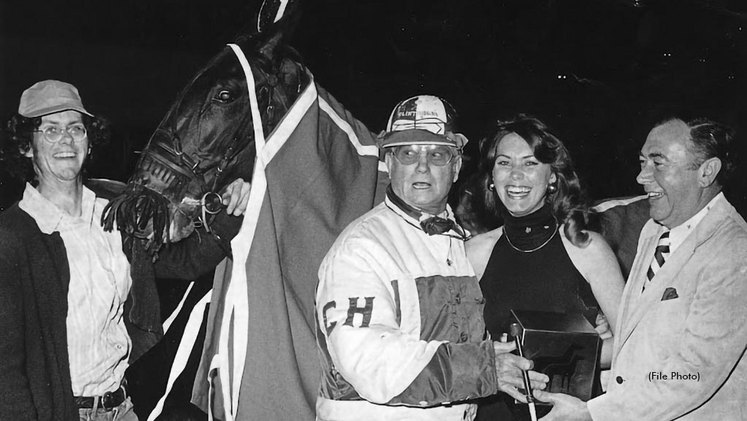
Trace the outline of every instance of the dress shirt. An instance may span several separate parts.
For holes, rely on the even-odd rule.
[[[693,232],[699,223],[718,200],[726,200],[723,191],[711,199],[707,205],[692,217],[683,223],[675,227],[670,230],[659,224],[659,231],[658,235],[661,236],[664,232],[669,231],[669,251],[668,256],[671,256],[675,251],[685,240],[690,233]],[[654,256],[652,253],[651,260],[653,261]],[[644,292],[641,289],[641,294]]]
[[[98,396],[118,388],[124,376],[131,344],[123,319],[123,307],[131,286],[129,263],[122,249],[121,237],[118,231],[105,232],[100,224],[101,214],[108,201],[96,197],[92,191],[84,187],[81,216],[72,216],[61,210],[28,183],[19,207],[33,217],[43,233],[59,232],[65,245],[70,272],[68,299],[69,308],[66,320],[72,389],[75,396]]]
[[[718,200],[726,200],[723,191],[710,200],[707,205],[692,217],[684,223],[670,230],[670,255],[680,246],[691,232],[693,232],[696,227]]]

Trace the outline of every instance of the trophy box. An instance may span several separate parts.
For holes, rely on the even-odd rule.
[[[511,310],[511,322],[518,324],[524,356],[534,362],[534,371],[546,374],[550,379],[546,391],[571,395],[585,401],[595,396],[598,389],[599,359],[602,342],[597,332],[581,313],[563,313]],[[551,405],[536,401],[537,405]]]

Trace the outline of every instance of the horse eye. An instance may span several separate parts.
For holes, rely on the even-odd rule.
[[[215,99],[221,102],[231,102],[235,99],[231,91],[227,90],[222,90],[217,93]]]

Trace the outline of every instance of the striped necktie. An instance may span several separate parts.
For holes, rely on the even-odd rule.
[[[665,231],[660,237],[654,254],[654,258],[647,272],[647,278],[644,284],[642,291],[645,290],[646,286],[651,282],[657,272],[661,269],[670,253],[670,244],[669,231]]]

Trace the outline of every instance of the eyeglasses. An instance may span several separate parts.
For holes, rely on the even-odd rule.
[[[66,133],[71,136],[74,141],[81,141],[87,136],[87,130],[83,124],[74,124],[66,127],[54,126],[49,126],[40,130],[35,130],[35,132],[41,132],[46,140],[51,143],[56,143],[60,141],[64,135]]]
[[[448,164],[453,160],[457,153],[447,146],[437,146],[430,148],[422,146],[418,148],[418,147],[408,145],[396,147],[392,153],[397,160],[403,165],[411,165],[418,162],[422,153],[424,153],[428,163],[437,166],[444,166]]]

